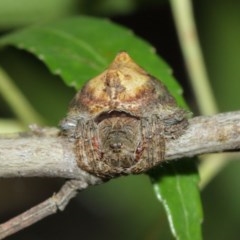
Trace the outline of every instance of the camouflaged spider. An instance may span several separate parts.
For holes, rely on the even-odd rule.
[[[82,169],[101,178],[111,178],[117,176],[131,173],[136,174],[151,168],[164,159],[165,149],[165,140],[176,138],[181,135],[188,124],[186,117],[186,111],[178,107],[175,100],[169,93],[165,86],[159,81],[150,75],[133,61],[126,52],[120,52],[108,69],[98,76],[92,79],[77,93],[70,106],[69,112],[67,116],[61,123],[62,133],[68,136],[70,140],[75,142],[75,150],[78,166]]]

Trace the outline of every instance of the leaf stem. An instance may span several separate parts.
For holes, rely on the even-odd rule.
[[[5,100],[9,105],[14,113],[23,125],[27,126],[28,125],[32,123],[39,123],[37,124],[43,123],[43,121],[42,117],[38,114],[30,103],[21,92],[13,82],[9,76],[7,74],[1,67],[0,70],[0,93]]]
[[[218,111],[216,102],[210,86],[205,65],[204,62],[198,37],[195,23],[193,15],[193,11],[192,7],[191,0],[170,0],[177,30],[183,54],[190,79],[197,101],[200,110],[203,115],[207,115],[214,114]]]
[[[193,8],[191,0],[170,0],[172,10],[174,18],[183,55],[190,79],[196,98],[201,114],[206,115],[211,115],[217,113],[218,109],[209,81],[206,68],[204,63],[203,56],[200,45],[199,41],[195,22],[193,14]],[[225,165],[226,160],[226,155],[221,155],[216,155],[205,157],[205,159],[201,163],[199,170],[201,178],[200,187],[203,188]],[[217,158],[217,161],[213,161],[213,158]],[[211,158],[212,160],[208,159],[207,158]]]

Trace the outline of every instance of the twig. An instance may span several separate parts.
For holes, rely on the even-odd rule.
[[[0,225],[0,240],[20,230],[33,224],[49,215],[56,213],[58,209],[63,210],[68,203],[76,194],[77,190],[81,190],[91,185],[95,185],[103,182],[102,180],[82,170],[77,166],[73,149],[73,144],[63,137],[59,137],[58,129],[39,129],[29,133],[10,135],[7,137],[3,135],[0,138],[0,177],[18,177],[22,176],[27,177],[33,176],[58,177],[68,178],[73,180],[68,180],[58,193],[54,195],[50,198],[20,215]],[[210,117],[195,117],[189,121],[189,126],[183,135],[177,139],[166,141],[166,147],[165,160],[170,160],[178,158],[187,157],[206,153],[221,152],[231,150],[240,150],[240,111],[220,114]]]
[[[240,146],[240,111],[235,111],[237,112],[232,112],[219,114],[209,117],[202,116],[193,118],[190,122],[190,126],[186,132],[179,139],[169,142],[167,146],[167,150],[166,159],[174,159],[184,157],[189,157],[202,154],[221,152],[232,150],[239,150]]]
[[[58,177],[72,179],[80,179],[92,176],[78,168],[73,150],[73,144],[66,139],[59,137],[55,133],[49,136],[45,134],[39,136],[35,135],[21,134],[18,136],[0,137],[0,177],[10,178],[11,177]],[[177,159],[178,158],[195,156],[195,155],[235,150],[240,148],[240,111],[224,113],[209,117],[203,116],[194,118],[189,120],[189,127],[182,136],[177,139],[166,142],[165,160]]]
[[[76,180],[68,180],[62,187],[59,192],[55,194],[51,197],[39,204],[35,206],[23,213],[19,215],[0,225],[0,239],[4,239],[4,238],[17,232],[33,224],[46,217],[55,213],[59,210],[63,211],[71,199],[76,196],[78,190],[82,190],[89,185],[84,181]]]

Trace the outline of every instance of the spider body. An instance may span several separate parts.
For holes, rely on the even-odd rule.
[[[102,178],[111,178],[117,176],[131,173],[135,174],[143,172],[155,166],[164,159],[165,147],[165,141],[171,138],[176,138],[181,135],[184,130],[187,126],[186,112],[178,107],[175,100],[169,93],[165,86],[159,81],[150,75],[133,61],[126,52],[120,52],[108,69],[98,76],[90,80],[76,95],[71,104],[68,115],[61,123],[62,133],[68,135],[70,140],[75,142],[75,150],[79,167],[84,170]]]

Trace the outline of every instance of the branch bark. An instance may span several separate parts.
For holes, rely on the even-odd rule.
[[[88,179],[91,183],[95,178],[81,169],[77,166],[75,156],[73,150],[73,144],[68,142],[67,139],[58,136],[56,130],[53,134],[51,129],[44,129],[44,133],[37,133],[13,135],[0,136],[0,177],[8,178],[15,177],[58,177],[72,179]],[[202,116],[193,118],[189,120],[189,127],[183,135],[177,139],[168,141],[166,145],[165,160],[169,160],[209,153],[222,152],[232,150],[236,151],[240,149],[240,111],[218,114],[214,116]]]
[[[0,225],[0,240],[22,229],[31,225],[45,217],[55,213],[58,210],[63,210],[70,200],[76,195],[78,190],[81,190],[91,185],[101,184],[102,180],[82,170],[77,166],[75,156],[73,149],[73,144],[66,139],[58,135],[59,131],[53,128],[35,129],[32,132],[5,136],[0,136],[0,177],[57,177],[70,178],[63,186],[58,193],[36,206]],[[240,111],[220,114],[210,117],[195,117],[189,121],[189,127],[182,136],[177,139],[166,142],[165,160],[169,160],[197,155],[207,153],[220,152],[240,149]]]

